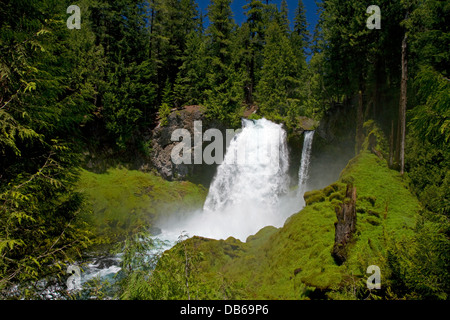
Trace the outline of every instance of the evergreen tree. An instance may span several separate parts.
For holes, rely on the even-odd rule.
[[[206,41],[202,33],[192,31],[187,37],[185,54],[182,59],[183,63],[178,74],[175,86],[175,98],[177,106],[197,104],[203,104],[206,99],[205,92],[208,88],[208,82],[207,75],[208,67]]]
[[[338,0],[331,0],[324,3],[321,15],[321,27],[323,34],[323,49],[325,56],[325,86],[330,95],[333,104],[342,104],[349,105],[351,100],[356,99],[357,128],[356,133],[356,149],[358,153],[364,140],[363,131],[363,122],[373,116],[375,112],[369,113],[371,107],[380,118],[381,113],[397,116],[398,104],[394,108],[391,102],[395,96],[388,96],[386,91],[393,86],[388,84],[387,78],[399,84],[400,77],[399,70],[401,58],[401,29],[399,24],[404,13],[400,3],[387,2],[383,3],[383,27],[379,30],[371,30],[365,27],[368,16],[366,4],[360,1],[354,2],[342,2]],[[381,94],[384,88],[386,93],[384,98],[389,100],[389,108],[381,109]],[[380,69],[388,70],[390,74],[384,76]],[[385,48],[393,48],[389,51]],[[386,68],[382,68],[384,62]]]
[[[123,0],[112,3],[107,3],[100,0],[95,0],[90,6],[91,14],[84,20],[92,22],[96,35],[96,41],[104,48],[107,65],[103,74],[99,74],[105,84],[99,89],[98,111],[95,119],[108,131],[109,137],[103,141],[124,150],[128,145],[133,143],[133,136],[137,134],[141,128],[145,128],[151,121],[151,114],[157,112],[157,89],[154,84],[156,80],[156,65],[149,57],[148,32],[146,18],[146,8],[144,1],[134,0]]]
[[[65,26],[65,11],[67,7],[55,1],[39,1],[31,3],[27,1],[7,1],[0,12],[0,67],[1,71],[0,120],[1,127],[0,138],[1,161],[0,183],[0,291],[15,283],[34,281],[62,271],[67,263],[89,242],[87,228],[83,226],[82,213],[82,197],[74,189],[79,161],[78,144],[80,125],[84,125],[93,109],[96,81],[93,74],[103,65],[97,58],[102,51],[94,45],[88,26],[83,32],[84,38],[74,34]],[[88,60],[93,62],[90,71]]]
[[[308,30],[308,24],[306,18],[306,13],[303,2],[302,0],[299,0],[297,7],[295,12],[294,25],[293,31],[291,36],[292,38],[293,48],[302,52],[303,56],[305,56],[309,43],[310,34]]]
[[[280,5],[280,24],[285,31],[286,29],[286,33],[289,34],[290,32],[289,20],[288,15],[288,7],[287,2],[286,0],[282,0],[282,1]]]
[[[207,75],[209,88],[206,92],[207,98],[206,104],[209,117],[225,122],[236,125],[238,121],[238,115],[243,101],[243,88],[242,79],[239,73],[239,64],[235,59],[236,51],[232,49],[236,38],[236,26],[232,17],[232,12],[230,6],[231,0],[213,0],[209,7],[208,15],[210,24],[207,30],[207,40],[208,60],[209,66]]]
[[[245,85],[247,92],[247,103],[250,104],[253,102],[253,95],[256,84],[259,82],[260,77],[259,70],[261,70],[263,62],[263,58],[262,53],[265,41],[265,30],[266,26],[265,11],[266,6],[260,1],[256,0],[252,0],[242,8],[246,10],[245,14],[247,18],[245,25],[242,29],[247,31],[247,36],[248,40],[247,47],[247,51],[244,57],[243,56],[245,62],[247,75],[246,78],[247,81]]]
[[[192,0],[153,0],[153,4],[154,15],[151,38],[152,43],[152,51],[151,55],[156,65],[158,96],[158,101],[161,101],[162,95],[167,78],[171,85],[174,85],[186,48],[186,39],[191,32],[199,29],[197,4]]]
[[[300,91],[299,93],[300,84],[297,61],[288,38],[277,23],[272,23],[267,30],[267,43],[264,49],[264,64],[261,73],[261,79],[257,86],[258,98],[262,113],[272,118],[279,116],[286,116],[290,113],[298,113],[300,106]]]
[[[235,29],[235,24],[233,19],[232,21],[231,0],[212,0],[208,10],[208,15],[210,24],[207,30],[208,40],[208,50],[211,61],[211,71],[217,80],[218,85],[219,84],[226,80],[226,73],[227,67],[232,63],[232,50],[231,52],[232,41]]]
[[[413,188],[426,208],[434,213],[448,215],[450,211],[449,176],[449,171],[441,168],[449,168],[450,150],[448,143],[450,139],[450,114],[449,105],[450,89],[448,75],[450,56],[447,49],[450,41],[448,37],[448,26],[446,22],[450,16],[450,11],[444,2],[430,0],[425,3],[413,2],[410,16],[405,22],[410,50],[410,77],[415,94],[410,96],[409,100],[414,106],[409,112],[408,135],[405,166],[413,183]]]

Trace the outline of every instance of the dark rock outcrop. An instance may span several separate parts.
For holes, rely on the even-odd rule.
[[[178,143],[171,140],[172,133],[177,129],[187,129],[193,138],[194,121],[202,121],[203,113],[200,107],[192,107],[181,110],[173,110],[169,115],[166,122],[168,124],[162,125],[160,120],[160,122],[152,132],[152,146],[151,157],[152,164],[162,176],[164,178],[168,180],[181,179],[193,173],[193,167],[188,164],[173,164],[171,157],[172,148]]]
[[[201,121],[202,134],[207,130],[211,128],[215,128],[225,132],[225,128],[220,123],[206,120],[204,116],[204,109],[200,106],[187,106],[181,109],[174,109],[168,116],[163,126],[160,120],[158,124],[152,131],[151,142],[151,152],[150,157],[152,166],[156,169],[163,178],[167,180],[190,180],[196,183],[208,184],[206,183],[211,180],[215,171],[216,165],[194,164],[194,125],[195,121]],[[185,129],[189,131],[191,138],[191,164],[186,164],[182,163],[178,164],[173,163],[171,156],[172,149],[180,142],[171,140],[172,134],[176,129]],[[204,146],[203,141],[200,147],[203,151]]]
[[[344,201],[340,206],[335,209],[337,218],[338,220],[335,224],[335,241],[332,252],[332,256],[339,265],[346,261],[347,257],[347,253],[348,245],[351,240],[352,236],[356,229],[356,188],[349,184],[348,183],[346,193],[346,197]]]

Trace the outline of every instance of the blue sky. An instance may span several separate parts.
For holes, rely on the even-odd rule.
[[[303,0],[306,12],[310,32],[313,33],[315,24],[317,23],[318,18],[317,11],[317,7],[314,0]],[[244,9],[242,8],[247,2],[247,0],[232,0],[231,8],[233,12],[235,21],[240,24],[245,20]],[[289,17],[290,22],[292,23],[294,18],[296,7],[297,9],[298,0],[287,0]],[[207,13],[207,8],[211,0],[197,0],[199,7],[203,13]],[[281,0],[270,0],[270,3],[276,3],[279,9],[280,7]]]

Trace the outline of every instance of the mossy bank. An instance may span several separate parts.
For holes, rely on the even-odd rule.
[[[121,168],[112,168],[100,174],[82,170],[77,189],[86,197],[88,210],[92,213],[86,218],[94,235],[97,243],[116,243],[128,236],[144,229],[150,230],[150,234],[159,232],[154,225],[158,218],[172,214],[197,209],[202,206],[206,197],[207,191],[204,187],[186,181],[170,182],[155,174]]]
[[[417,236],[425,226],[438,225],[429,221],[425,222],[420,213],[421,207],[416,197],[409,191],[406,179],[397,172],[388,168],[385,161],[369,151],[363,151],[349,162],[335,183],[321,190],[314,191],[305,195],[307,206],[289,218],[282,228],[266,227],[247,239],[245,243],[235,239],[217,240],[195,237],[182,241],[162,256],[152,278],[141,278],[141,286],[127,286],[127,296],[136,299],[162,298],[154,289],[164,287],[163,278],[170,297],[176,299],[196,298],[201,299],[339,299],[396,298],[413,297],[417,294],[433,293],[431,277],[422,281],[421,286],[428,286],[427,290],[417,293],[413,290],[405,293],[407,289],[414,289],[414,281],[407,283],[415,271],[417,277],[424,276],[417,267],[413,270],[402,269],[418,254]],[[345,192],[348,183],[356,188],[356,230],[347,246],[347,260],[339,265],[332,256],[335,237],[336,207],[346,201]],[[380,267],[382,290],[367,290],[366,280],[370,275],[365,272],[371,264]],[[179,271],[180,277],[169,276],[168,272],[174,272],[174,268]],[[442,287],[436,289],[435,294],[441,294],[446,289]],[[148,290],[137,291],[144,283]],[[409,243],[406,253],[403,243]],[[428,263],[439,263],[432,260]],[[168,278],[171,284],[167,285]]]

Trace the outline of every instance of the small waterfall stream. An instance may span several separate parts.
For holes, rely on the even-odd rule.
[[[305,193],[306,189],[307,183],[309,176],[310,160],[311,156],[312,144],[314,135],[314,131],[305,131],[304,136],[304,142],[302,152],[301,164],[299,170],[298,179],[299,177],[298,186],[298,196],[303,198],[303,194]]]

